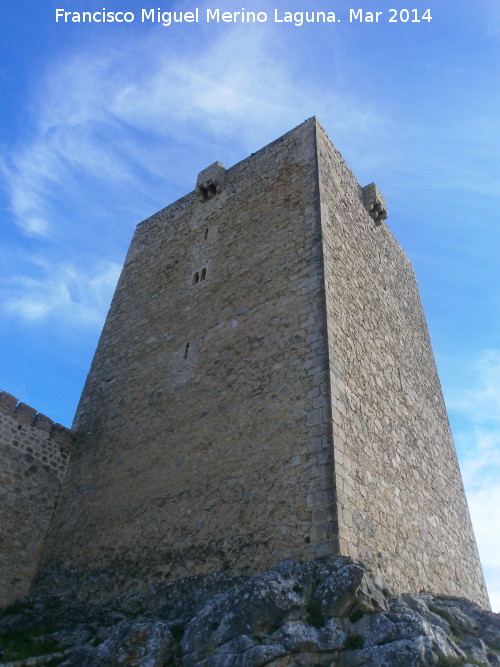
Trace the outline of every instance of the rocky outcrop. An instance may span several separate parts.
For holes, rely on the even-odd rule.
[[[162,667],[167,665],[187,667],[280,667],[333,666],[406,667],[434,665],[444,667],[453,665],[500,666],[500,616],[463,599],[432,596],[426,593],[396,597],[381,582],[373,580],[363,565],[347,557],[304,563],[287,560],[263,574],[229,579],[194,579],[157,591],[155,610],[140,611],[144,600],[121,598],[114,601],[121,608],[97,607],[60,598],[22,601],[8,609],[0,621],[0,644],[5,649],[4,660],[18,665],[41,664],[76,667]]]

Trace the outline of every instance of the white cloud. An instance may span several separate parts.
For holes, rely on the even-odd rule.
[[[482,488],[469,490],[467,494],[468,502],[484,573],[493,611],[500,612],[500,514],[500,487],[497,481],[490,481],[483,482]]]
[[[166,170],[175,173],[177,165],[172,165],[172,155],[192,156],[181,160],[197,160],[197,150],[215,151],[211,159],[237,160],[316,113],[326,124],[334,113],[337,128],[362,140],[385,122],[367,106],[336,92],[334,88],[321,89],[308,78],[297,78],[303,64],[294,62],[295,55],[262,27],[257,30],[225,27],[219,38],[205,35],[195,47],[191,41],[184,50],[157,32],[125,46],[108,40],[105,51],[97,52],[89,45],[52,64],[39,84],[38,93],[30,103],[34,125],[22,143],[11,147],[0,161],[13,220],[26,236],[35,237],[31,250],[38,254],[38,265],[24,266],[20,274],[2,279],[4,311],[25,321],[35,322],[54,317],[74,317],[75,322],[94,322],[105,314],[100,302],[106,302],[117,275],[117,267],[79,270],[84,255],[104,262],[115,259],[114,250],[127,242],[135,211],[148,212],[151,201],[155,202],[155,187],[169,179]],[[64,255],[68,262],[52,267],[48,255]],[[114,201],[114,211],[111,215],[101,201]],[[188,168],[193,179],[204,163]]]
[[[475,365],[475,380],[472,387],[460,398],[456,397],[449,402],[449,409],[460,418],[461,428],[456,434],[457,445],[461,454],[461,468],[475,533],[489,591],[493,609],[500,612],[500,352],[496,350],[487,350]]]
[[[201,138],[230,142],[234,151],[242,155],[259,147],[315,113],[325,122],[334,115],[337,128],[356,130],[357,135],[370,135],[384,123],[374,109],[334,90],[333,86],[321,89],[307,78],[297,79],[300,64],[294,64],[294,53],[274,52],[284,47],[269,37],[264,27],[254,30],[246,25],[244,31],[227,27],[221,37],[184,50],[161,37],[136,40],[133,52],[110,41],[106,52],[96,55],[88,48],[66,57],[64,62],[54,63],[41,83],[38,97],[33,103],[34,129],[22,146],[16,145],[1,165],[9,193],[11,210],[18,225],[28,235],[53,236],[57,221],[53,215],[53,199],[61,188],[66,189],[82,174],[88,174],[104,183],[135,182],[137,168],[159,175],[164,168],[164,160],[158,158],[162,151],[150,152],[151,137],[173,144],[193,144]]]
[[[475,365],[477,381],[477,386],[472,389],[461,398],[455,398],[451,405],[452,409],[466,412],[473,423],[481,424],[487,421],[496,424],[500,427],[500,352],[496,350],[487,350]]]
[[[488,583],[488,591],[492,610],[499,614],[500,610],[500,567],[498,566],[484,564],[483,568],[486,580]]]
[[[101,326],[121,269],[117,264],[109,263],[102,265],[92,272],[86,273],[70,264],[51,265],[45,260],[37,260],[37,277],[24,274],[15,275],[0,285],[0,293],[3,293],[2,306],[4,314],[18,317],[28,322],[35,322],[55,316],[73,325],[79,326],[84,325]]]
[[[482,488],[469,493],[468,497],[470,509],[475,519],[475,528],[481,535],[481,552],[485,563],[487,564],[500,566],[499,547],[500,505],[500,486],[494,482],[485,483]]]

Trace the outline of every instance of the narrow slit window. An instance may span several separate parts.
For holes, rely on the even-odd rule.
[[[209,231],[207,227],[205,230],[205,233],[204,235],[205,241],[208,237],[208,233]]]
[[[187,342],[185,348],[184,355],[184,359],[187,359],[188,356],[189,346],[190,345],[189,342]]]
[[[201,271],[200,277],[200,281],[204,281],[206,278],[206,268],[203,268]]]
[[[200,275],[199,272],[195,272],[193,276],[193,282],[192,284],[194,285],[198,283],[200,279]]]

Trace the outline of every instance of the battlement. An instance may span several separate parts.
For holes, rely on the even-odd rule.
[[[40,431],[46,433],[51,442],[63,449],[66,454],[70,454],[73,446],[74,436],[71,430],[58,423],[55,422],[45,415],[36,410],[5,391],[0,391],[0,413],[6,416],[13,416],[20,426],[28,426],[36,431]],[[67,463],[68,457],[63,455],[62,459]],[[58,466],[59,473],[62,469]]]
[[[70,430],[50,419],[6,392],[0,392],[0,523],[2,531],[2,550],[0,556],[0,606],[7,604],[17,597],[26,593],[36,570],[47,531],[53,514],[61,483],[67,469],[74,436]]]

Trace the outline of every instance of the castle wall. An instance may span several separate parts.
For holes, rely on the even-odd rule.
[[[360,559],[402,591],[426,590],[466,597],[488,607],[488,601],[444,403],[417,286],[411,265],[385,224],[376,226],[364,208],[359,184],[322,130],[318,125],[318,156],[325,257],[325,268],[336,480],[341,554]]]
[[[36,590],[71,592],[97,601],[130,592],[154,598],[163,582],[223,571],[234,573],[263,570],[287,557],[305,560],[338,553],[361,559],[397,589],[453,594],[488,603],[434,359],[411,265],[385,224],[376,224],[365,208],[361,187],[313,118],[227,171],[217,163],[201,172],[194,192],[149,218],[137,227],[75,418],[76,444],[44,549]]]
[[[43,544],[54,509],[61,481],[67,467],[72,437],[69,431],[5,392],[0,393],[0,608],[8,605],[18,597],[27,594],[32,579],[37,569]]]
[[[234,572],[262,570],[287,557],[308,559],[337,552],[334,506],[330,412],[328,396],[325,309],[322,292],[323,272],[314,122],[308,122],[225,172],[223,192],[203,202],[201,188],[138,225],[76,415],[77,444],[48,541],[38,587],[57,573],[57,583],[82,595],[92,592],[94,600],[125,591],[149,591],[160,581],[222,570]]]

